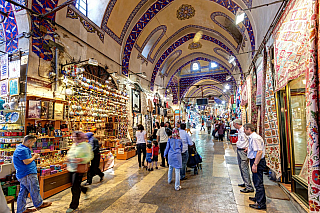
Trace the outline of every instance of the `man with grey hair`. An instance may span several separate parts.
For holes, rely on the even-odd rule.
[[[244,131],[244,129],[242,125],[242,121],[239,119],[237,119],[233,121],[233,125],[238,131],[238,140],[236,144],[237,146],[237,153],[238,163],[241,175],[242,178],[244,183],[242,184],[237,185],[241,187],[245,187],[244,189],[240,190],[240,192],[245,193],[254,192],[251,182],[249,170],[249,164],[248,166],[249,161],[247,157],[247,153],[249,144],[248,138]]]
[[[244,131],[245,133],[248,137],[249,142],[248,153],[247,155],[250,160],[250,167],[251,165],[253,183],[256,190],[255,197],[249,197],[250,200],[255,202],[255,204],[249,204],[249,207],[260,210],[265,210],[266,208],[266,197],[263,180],[263,172],[266,166],[265,153],[265,146],[263,138],[255,132],[255,126],[249,123],[244,125]]]
[[[19,194],[17,200],[17,213],[33,212],[37,210],[37,209],[41,209],[49,206],[53,203],[49,202],[43,202],[40,192],[39,184],[37,174],[37,169],[35,161],[39,156],[37,153],[32,156],[31,151],[33,145],[36,141],[37,137],[33,135],[26,135],[24,139],[23,143],[18,145],[13,155],[13,163],[16,170],[16,176],[20,184],[20,189]],[[26,209],[26,201],[29,193],[34,205],[35,209]]]

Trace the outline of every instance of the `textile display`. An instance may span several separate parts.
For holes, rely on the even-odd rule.
[[[310,0],[292,0],[289,4],[286,10],[274,32],[275,42],[275,81],[276,85],[275,92],[286,86],[289,81],[297,78],[302,74],[306,73],[308,65],[308,53],[309,49],[308,40],[308,32],[306,32],[308,21],[307,15],[309,10],[311,9],[309,4]]]
[[[266,74],[265,99],[266,100],[265,105],[264,131],[266,150],[266,159],[267,165],[271,170],[275,172],[277,179],[282,175],[281,169],[280,152],[280,138],[279,138],[277,114],[274,93],[273,80],[270,61],[271,60],[267,60]],[[268,52],[268,59],[270,54]]]
[[[256,101],[256,105],[259,106],[262,104],[262,94],[263,90],[264,76],[264,65],[262,60],[261,62],[258,66],[257,71],[257,84]]]
[[[267,49],[265,46],[263,54],[263,75],[262,92],[262,96],[261,105],[260,110],[261,108],[260,117],[260,130],[259,134],[264,137],[265,133],[264,129],[265,115],[266,96],[266,92],[265,94],[266,88],[266,74],[267,66],[268,56]]]
[[[242,87],[241,92],[241,106],[245,106],[248,102],[247,86],[247,82],[245,81]]]
[[[241,102],[241,89],[240,85],[237,89],[236,98],[236,119],[240,119],[241,117],[241,110],[240,106]]]
[[[8,65],[8,54],[2,54],[4,55],[0,56],[0,79],[3,80],[8,78],[8,74],[9,70]]]
[[[259,106],[257,106],[256,102],[257,84],[257,80],[255,75],[252,75],[251,86],[251,94],[250,96],[251,102],[249,110],[251,107],[251,115],[248,121],[254,125],[255,125],[256,130],[257,129],[259,125],[259,121],[258,116]]]
[[[319,67],[320,57],[319,55],[320,47],[318,44],[318,39],[316,35],[318,30],[316,23],[317,22],[316,18],[320,14],[317,14],[319,8],[316,8],[319,6],[317,0],[307,0],[303,2],[308,8],[308,25],[306,31],[309,37],[309,58],[308,71],[306,74],[306,115],[307,125],[308,145],[307,147],[309,160],[308,165],[309,178],[308,183],[309,205],[310,212],[320,212],[320,180],[319,139],[319,124],[320,120],[319,116],[320,92],[319,79],[320,74]],[[318,59],[317,56],[317,50],[318,52]]]
[[[247,90],[248,100],[247,115],[247,121],[248,123],[252,123],[251,110],[252,110],[251,105],[252,107],[252,76],[250,75],[248,75],[246,79],[247,85]]]

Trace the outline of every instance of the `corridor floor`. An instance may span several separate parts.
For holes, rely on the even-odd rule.
[[[245,194],[239,193],[241,188],[236,185],[242,183],[236,159],[235,146],[227,142],[222,142],[212,141],[211,136],[202,132],[194,131],[192,137],[196,144],[197,148],[203,159],[202,170],[199,171],[199,175],[193,175],[193,171],[187,174],[187,180],[181,182],[182,189],[176,192],[173,185],[167,183],[167,168],[160,167],[159,170],[149,172],[144,169],[139,170],[137,161],[137,157],[124,161],[117,160],[114,170],[105,172],[105,178],[102,183],[98,183],[99,177],[94,178],[94,184],[90,186],[91,190],[88,200],[84,200],[82,195],[78,212],[145,212],[202,212],[241,213],[262,212],[264,211],[255,211],[248,207],[250,203],[248,197],[254,195],[253,193]],[[40,211],[46,213],[61,212],[65,212],[69,205],[71,198],[70,188],[62,192],[47,199],[53,202],[52,206]],[[267,212],[297,212],[290,201],[273,199],[267,198]],[[265,175],[265,184],[270,185],[277,185],[268,180]]]

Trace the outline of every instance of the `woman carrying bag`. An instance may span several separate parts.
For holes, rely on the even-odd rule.
[[[83,132],[79,131],[75,131],[72,135],[73,140],[73,144],[67,154],[67,169],[70,173],[71,180],[72,184],[71,193],[72,191],[72,200],[70,204],[69,208],[66,212],[68,213],[73,212],[77,209],[79,205],[79,201],[81,193],[82,192],[87,196],[88,187],[81,186],[82,179],[84,175],[88,170],[88,164],[93,158],[93,154],[91,145],[87,142],[88,140],[87,136]]]

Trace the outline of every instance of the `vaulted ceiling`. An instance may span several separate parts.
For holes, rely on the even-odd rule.
[[[256,50],[261,42],[280,5],[278,4],[253,10],[247,10],[245,20],[238,25],[235,24],[235,15],[238,10],[272,2],[273,0],[229,0],[100,0],[88,1],[88,18],[98,26],[105,34],[104,36],[110,36],[117,44],[121,46],[120,61],[122,65],[122,74],[128,76],[129,70],[137,73],[142,71],[147,73],[147,78],[150,82],[148,86],[152,90],[156,90],[160,87],[171,88],[176,102],[184,97],[207,94],[226,100],[234,89],[241,78],[248,68],[255,53],[239,54],[239,53]],[[198,31],[204,32],[198,43],[193,43],[193,39]],[[197,63],[200,70],[192,70],[192,63]],[[224,87],[228,83],[231,87],[229,91],[224,92]],[[232,64],[228,62],[229,56],[236,58]],[[4,25],[0,25],[0,39],[2,38],[1,29]],[[55,0],[55,3],[62,3],[64,0]],[[211,62],[215,63],[217,67],[211,67]],[[42,2],[45,0],[39,0],[31,2]],[[102,33],[97,34],[103,39]],[[197,87],[191,85],[199,85]]]

